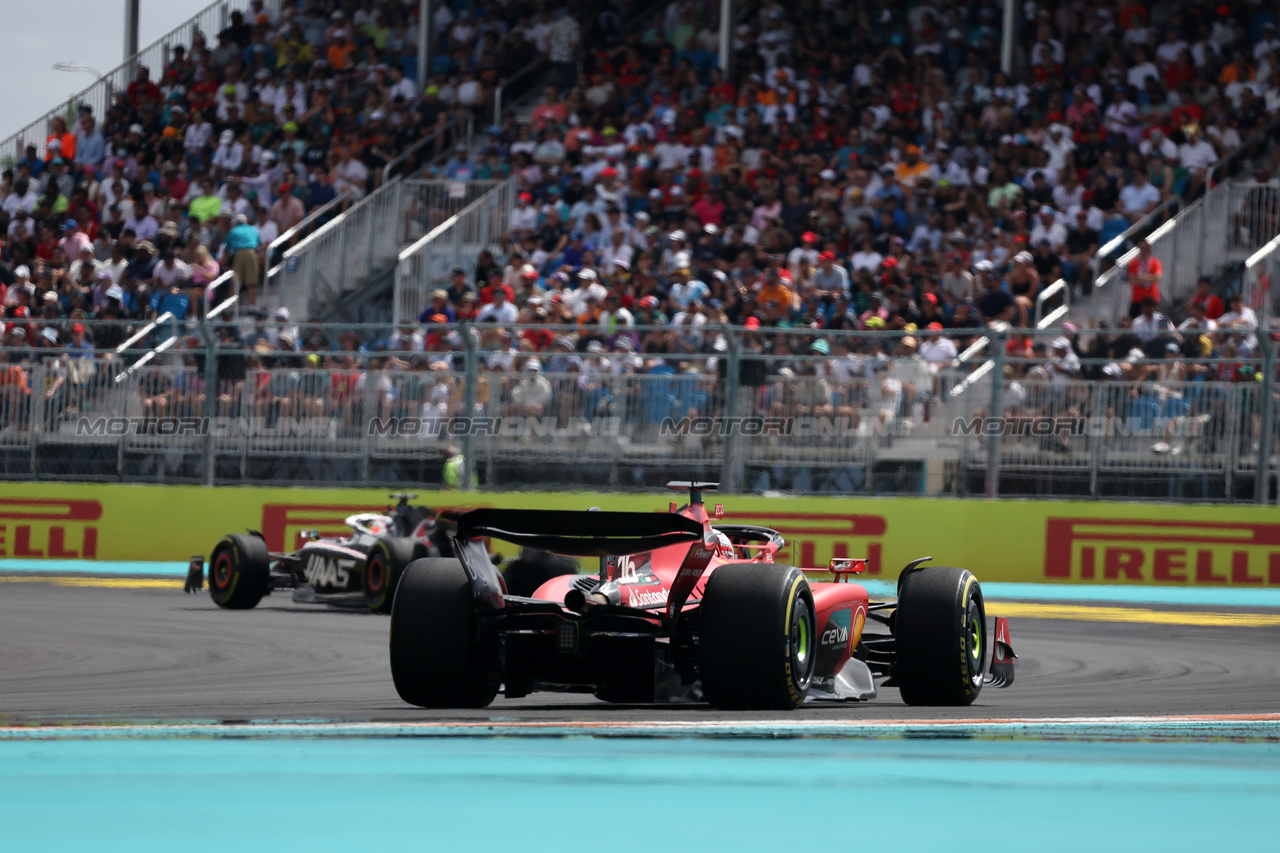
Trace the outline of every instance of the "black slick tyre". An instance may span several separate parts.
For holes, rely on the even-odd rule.
[[[812,593],[802,571],[796,568],[774,564],[730,564],[714,569],[707,581],[702,603],[698,646],[703,693],[711,705],[727,709],[791,710],[803,703],[813,675],[816,625]]]
[[[379,540],[374,545],[366,558],[361,580],[361,587],[366,606],[374,612],[390,613],[394,592],[406,566],[415,559],[418,543],[412,539],[396,537]]]
[[[413,561],[406,567],[394,594],[391,612],[390,643],[390,664],[396,691],[405,702],[427,708],[476,708],[488,706],[496,694],[500,679],[496,649],[480,641],[473,595],[468,578],[459,559],[427,558]]]
[[[902,579],[898,604],[894,617],[895,657],[894,673],[904,702],[913,705],[959,706],[972,704],[981,691],[987,645],[985,610],[981,589],[974,575],[962,568],[926,567],[909,571]]]
[[[209,561],[209,590],[211,599],[221,607],[228,609],[249,609],[255,607],[270,588],[270,559],[266,544],[260,537],[244,534],[230,534],[222,538],[214,548]]]

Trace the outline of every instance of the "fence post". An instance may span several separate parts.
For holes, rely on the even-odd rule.
[[[1259,404],[1262,408],[1261,413],[1254,497],[1256,503],[1266,505],[1270,503],[1270,464],[1275,426],[1274,417],[1276,405],[1274,382],[1276,370],[1276,343],[1269,332],[1259,329],[1259,341],[1263,350],[1263,376],[1259,394]]]
[[[204,407],[205,433],[205,460],[204,485],[210,486],[214,485],[216,466],[216,443],[211,421],[218,416],[217,408],[219,400],[217,384],[217,355],[216,340],[210,335],[206,340],[206,349],[204,369],[205,393],[206,402]],[[208,329],[203,322],[202,329]]]
[[[462,450],[464,461],[460,475],[459,489],[469,492],[472,482],[472,472],[479,469],[472,455],[474,444],[474,429],[470,426],[474,417],[478,378],[478,342],[473,334],[469,323],[462,323],[459,328],[465,349],[464,410],[462,423],[465,428]]]
[[[374,250],[377,231],[376,227],[377,219],[375,205],[369,205],[367,215],[368,223],[366,229],[366,240],[364,270],[366,276],[371,276],[374,263]]]
[[[1002,414],[1003,380],[1003,369],[1005,361],[1005,333],[1001,331],[988,332],[989,349],[992,353],[991,390],[988,417],[999,419]],[[1003,434],[1001,429],[988,437],[986,477],[985,482],[985,497],[990,499],[999,496],[999,464]]]
[[[724,390],[723,419],[735,419],[738,413],[738,399],[740,379],[740,365],[739,342],[731,327],[724,327],[722,331],[728,344],[724,377]],[[722,490],[728,493],[737,494],[738,490],[737,463],[739,455],[736,451],[738,433],[737,425],[730,420],[726,425],[727,431],[722,448],[721,471]]]

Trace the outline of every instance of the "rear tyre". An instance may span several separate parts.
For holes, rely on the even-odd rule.
[[[773,564],[730,564],[715,569],[708,578],[702,601],[699,653],[703,692],[711,705],[728,709],[794,709],[804,701],[813,675],[816,625],[812,592],[800,569]]]
[[[894,622],[896,656],[894,671],[904,703],[915,705],[963,706],[971,704],[981,691],[986,651],[985,608],[980,586],[972,573],[961,568],[929,567],[910,571],[903,577]]]
[[[361,587],[367,607],[374,612],[389,613],[395,590],[405,568],[418,556],[417,540],[397,537],[379,540],[371,549],[366,559],[362,576]]]
[[[270,588],[270,560],[265,541],[258,537],[244,534],[226,535],[215,547],[209,561],[209,589],[212,600],[221,607],[228,609],[249,609],[255,607]]]
[[[390,645],[390,663],[396,690],[405,702],[427,708],[477,708],[487,706],[496,694],[500,679],[496,647],[481,642],[472,591],[468,577],[459,559],[428,558],[414,561],[407,566],[395,591],[391,612]]]

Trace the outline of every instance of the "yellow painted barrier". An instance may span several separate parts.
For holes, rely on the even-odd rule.
[[[760,524],[778,529],[790,543],[784,558],[803,567],[824,566],[834,556],[868,556],[870,576],[894,578],[902,565],[917,557],[932,556],[937,563],[964,566],[989,581],[1280,587],[1280,519],[1274,509],[1245,506],[1173,506],[1160,504],[883,498],[717,496],[708,493],[708,503],[723,502],[726,522]],[[302,529],[341,533],[346,515],[389,506],[384,490],[0,483],[0,558],[184,561],[194,554],[208,554],[222,534],[253,528],[263,532],[272,551],[296,549]],[[684,501],[677,493],[495,493],[425,492],[414,502],[435,508],[501,507],[665,511],[671,500]]]

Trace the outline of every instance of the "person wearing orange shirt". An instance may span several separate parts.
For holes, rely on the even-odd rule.
[[[913,144],[906,147],[904,159],[895,166],[895,178],[901,184],[908,187],[913,185],[918,178],[929,174],[931,165],[921,160],[919,147]]]
[[[52,121],[52,131],[47,140],[45,162],[49,163],[56,157],[60,157],[65,161],[69,163],[74,161],[76,145],[75,136],[67,131],[66,123],[62,117],[55,117]]]
[[[779,313],[785,317],[791,310],[794,296],[793,292],[781,279],[777,269],[769,268],[764,272],[764,282],[757,297],[757,305],[766,306],[770,303],[774,303]]]
[[[1162,265],[1158,258],[1152,255],[1149,241],[1143,240],[1139,245],[1139,254],[1127,265],[1127,278],[1131,288],[1131,301],[1129,315],[1132,319],[1142,313],[1142,304],[1145,299],[1152,298],[1158,305],[1160,298],[1160,282],[1162,275]]]
[[[355,45],[349,40],[345,29],[339,29],[334,32],[334,39],[327,52],[327,59],[330,66],[336,71],[345,71],[351,69],[354,65],[356,53]]]

